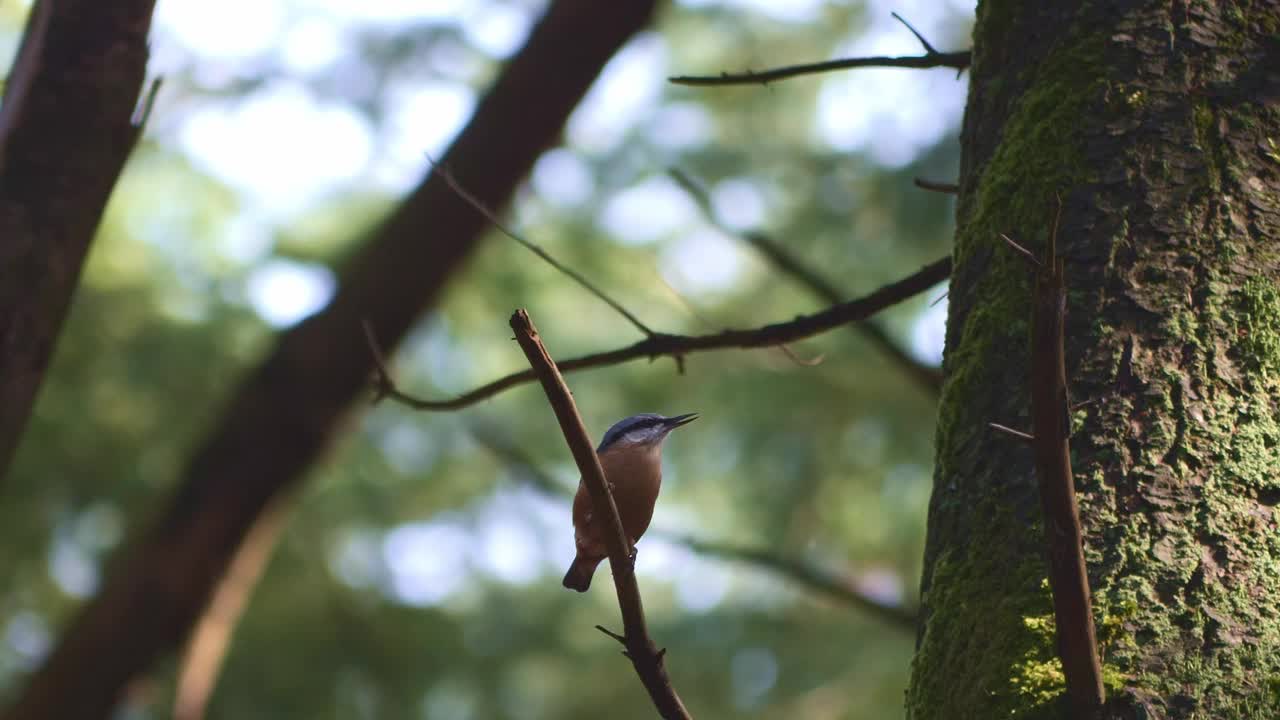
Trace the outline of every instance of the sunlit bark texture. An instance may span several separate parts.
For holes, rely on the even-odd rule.
[[[371,388],[373,361],[360,326],[367,320],[383,347],[393,348],[475,248],[488,222],[456,194],[439,175],[425,180],[373,234],[343,270],[338,291],[328,307],[282,335],[272,352],[236,391],[217,426],[187,464],[174,496],[159,519],[126,550],[101,590],[76,619],[5,718],[106,718],[125,686],[181,643],[206,603],[215,584],[252,525],[273,500],[294,487],[335,436],[360,395]],[[539,154],[557,141],[565,120],[612,54],[647,21],[654,3],[644,0],[600,4],[586,0],[560,0],[552,4],[525,46],[507,65],[443,160],[462,184],[489,207],[503,208]]]
[[[945,366],[947,376],[937,434],[937,464],[923,579],[924,607],[908,700],[910,718],[1065,717],[1031,449],[986,428],[989,421],[1027,428],[1030,277],[1024,262],[998,240],[1003,231],[1040,254],[1059,193],[1064,204],[1058,247],[1067,269],[1066,357],[1073,402],[1072,452],[1108,696],[1140,717],[1201,718],[1280,716],[1280,225],[1280,3],[984,2],[978,9],[971,88],[964,125],[962,172]]]

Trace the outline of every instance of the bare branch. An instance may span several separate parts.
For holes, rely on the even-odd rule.
[[[717,76],[676,76],[667,78],[670,83],[691,86],[714,86],[756,84],[766,85],[771,82],[806,75],[858,68],[877,67],[920,69],[947,67],[962,71],[970,66],[971,56],[970,51],[894,57],[884,56],[849,58],[806,64],[787,66],[758,72],[750,71],[739,73],[723,73]]]
[[[1061,660],[1073,717],[1094,717],[1105,700],[1079,514],[1072,472],[1070,446],[1070,404],[1066,378],[1064,343],[1064,320],[1066,297],[1063,260],[1056,255],[1057,216],[1055,216],[1044,261],[1040,263],[1030,252],[1003,236],[1010,246],[1032,261],[1037,269],[1033,308],[1031,347],[1031,410],[1034,440],[1032,445],[1044,519],[1044,529],[1049,561],[1049,581],[1053,596],[1058,653]]]
[[[958,73],[968,68],[971,62],[971,51],[940,53],[909,23],[895,12],[891,15],[904,25],[922,44],[926,54],[920,56],[892,57],[887,56],[851,58],[789,66],[759,72],[723,73],[717,76],[679,76],[667,78],[670,83],[692,86],[713,86],[743,84],[763,84],[802,75],[822,73],[838,70],[871,67],[885,67],[919,69],[942,67],[954,68]]]
[[[840,303],[846,296],[818,273],[766,235],[756,232],[739,233],[725,225],[715,213],[705,187],[693,177],[678,168],[671,168],[669,174],[695,201],[708,221],[724,233],[740,239],[755,249],[774,266],[808,288],[814,295],[831,304]],[[858,323],[852,327],[879,348],[902,368],[923,388],[933,395],[941,393],[942,375],[938,369],[918,361],[889,336],[887,332],[873,321],[867,320]]]
[[[586,277],[559,262],[541,247],[521,236],[508,227],[486,206],[462,186],[448,169],[428,156],[428,160],[434,173],[439,176],[465,201],[479,212],[502,234],[528,249],[557,270],[570,278],[593,295],[608,305],[649,338],[656,334],[630,312],[589,281]]]
[[[947,257],[934,262],[902,280],[883,287],[864,297],[836,305],[814,314],[798,317],[794,320],[745,330],[729,330],[705,335],[689,336],[660,333],[622,348],[565,360],[559,364],[560,371],[567,372],[614,365],[642,358],[674,357],[678,361],[693,353],[732,348],[747,349],[778,346],[814,336],[849,323],[863,320],[884,309],[926,290],[950,276],[951,258]],[[449,400],[432,400],[416,398],[397,390],[392,395],[397,401],[415,409],[429,411],[457,410],[490,398],[505,390],[534,380],[537,376],[530,370],[513,373]]]
[[[662,717],[669,719],[687,719],[691,717],[671,684],[664,665],[664,655],[649,636],[630,554],[630,546],[598,458],[567,385],[540,339],[532,322],[525,310],[517,310],[511,317],[510,324],[525,355],[541,383],[590,494],[594,510],[603,521],[604,535],[624,626],[622,641],[637,673]]]

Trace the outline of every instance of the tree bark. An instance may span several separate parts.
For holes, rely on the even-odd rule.
[[[1071,448],[1110,713],[1156,718],[1276,717],[1280,712],[1280,531],[1280,83],[1280,2],[1253,3],[1067,2],[983,2],[978,8],[971,87],[964,123],[961,180],[935,475],[922,587],[923,610],[907,703],[909,718],[1066,717],[1031,449],[986,429],[991,420],[1022,429],[1028,427],[1030,283],[1024,262],[998,240],[1005,232],[1041,256],[1059,193],[1064,205],[1057,247],[1065,261],[1067,377],[1075,403]]]
[[[84,260],[110,194],[141,130],[133,118],[148,59],[147,41],[154,0],[39,0],[32,6],[19,53],[6,79],[0,119],[0,478],[4,475],[21,436],[75,290]]]
[[[108,718],[123,688],[184,640],[251,525],[274,498],[294,486],[338,432],[354,401],[368,388],[374,367],[360,325],[367,319],[383,348],[393,348],[475,247],[487,221],[435,175],[430,175],[376,231],[343,272],[336,297],[326,309],[283,334],[273,352],[235,393],[215,431],[189,461],[173,499],[157,521],[131,545],[99,593],[80,614],[5,718]],[[487,207],[503,208],[539,154],[556,142],[565,120],[612,54],[647,21],[655,6],[652,0],[599,3],[588,0],[561,0],[553,4],[524,47],[506,68],[443,160],[459,181]]]

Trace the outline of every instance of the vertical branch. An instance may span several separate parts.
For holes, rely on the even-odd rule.
[[[1047,258],[1036,277],[1031,348],[1031,405],[1034,439],[1032,443],[1039,486],[1050,567],[1049,579],[1054,603],[1058,646],[1070,700],[1077,717],[1090,717],[1100,709],[1105,699],[1098,651],[1069,449],[1070,413],[1066,379],[1063,330],[1066,298],[1063,261],[1057,257],[1051,236]]]
[[[1035,269],[1031,347],[1031,408],[1033,432],[1029,435],[991,422],[989,426],[1025,441],[1032,445],[1043,515],[1057,636],[1057,649],[1062,665],[1073,717],[1092,718],[1098,715],[1105,700],[1078,509],[1070,455],[1070,404],[1066,379],[1064,343],[1064,321],[1066,301],[1063,260],[1056,255],[1056,237],[1061,210],[1061,200],[1050,233],[1045,261],[1041,261],[1030,251],[1002,234],[1003,241]]]
[[[624,635],[620,637],[604,631],[623,643],[637,673],[662,717],[669,720],[691,718],[671,683],[664,664],[665,650],[659,650],[648,633],[630,551],[631,547],[623,528],[597,456],[570,392],[556,365],[543,345],[527,312],[522,309],[511,315],[510,324],[521,347],[546,394],[589,492],[595,511],[604,522],[604,536],[624,626]]]

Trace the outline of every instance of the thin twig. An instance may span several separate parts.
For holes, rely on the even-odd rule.
[[[1017,252],[1030,264],[1036,268],[1041,268],[1043,263],[1030,251],[1010,238],[1008,235],[1001,233],[1000,236],[1011,248]]]
[[[623,641],[628,656],[661,716],[668,719],[687,719],[691,717],[674,689],[666,672],[663,655],[649,635],[644,617],[642,602],[630,557],[630,546],[599,461],[568,387],[543,344],[527,312],[522,309],[512,315],[510,325],[522,350],[542,385],[586,486],[596,515],[603,520],[604,536],[624,626]]]
[[[1038,261],[1033,306],[1031,349],[1031,411],[1034,440],[1032,444],[1044,520],[1045,541],[1048,547],[1050,585],[1054,603],[1057,643],[1073,717],[1095,718],[1105,699],[1079,515],[1070,456],[1070,404],[1066,378],[1064,343],[1064,320],[1066,296],[1063,261],[1055,252],[1058,220],[1056,216],[1043,263]],[[1010,246],[1036,258],[1005,237]]]
[[[960,189],[958,184],[933,181],[918,177],[913,179],[913,183],[919,188],[930,191],[953,195],[958,194]]]
[[[163,76],[157,76],[152,81],[142,102],[136,107],[134,112],[130,119],[132,126],[140,130],[145,126],[153,110],[156,98],[163,83]]]
[[[932,55],[940,54],[912,25],[896,12],[891,12],[891,16],[902,24],[919,40],[927,54]]]
[[[992,422],[988,422],[988,426],[995,430],[1009,435],[1015,438],[1029,443],[1034,442],[1035,439],[1033,435],[1026,433],[1004,425]]]
[[[578,272],[562,264],[538,245],[518,234],[503,223],[494,212],[487,207],[458,182],[449,169],[437,163],[428,155],[428,161],[434,173],[442,178],[456,194],[480,213],[501,233],[531,251],[554,268],[571,279],[617,312],[647,337],[653,337],[656,333],[642,322],[637,317]]]
[[[739,233],[728,227],[717,215],[705,187],[695,178],[678,168],[670,168],[669,176],[686,191],[698,206],[706,219],[717,229],[750,245],[775,267],[805,286],[815,295],[826,302],[834,304],[842,301],[845,295],[818,273],[766,235],[756,232]],[[864,320],[852,327],[889,356],[921,386],[935,396],[941,392],[942,374],[938,369],[918,361],[889,336],[887,332],[873,321]]]
[[[803,75],[866,67],[885,67],[919,69],[939,67],[949,67],[961,72],[969,67],[971,60],[971,51],[940,53],[909,23],[895,12],[891,15],[904,25],[921,43],[925,51],[925,55],[892,57],[887,56],[848,58],[822,62],[789,66],[759,72],[723,73],[717,76],[679,76],[667,78],[670,83],[692,86],[711,86],[745,84],[766,84],[770,82]]]
[[[732,348],[746,349],[777,346],[808,338],[847,324],[863,320],[884,309],[926,290],[950,276],[951,258],[946,256],[900,281],[885,286],[866,296],[830,307],[817,313],[798,317],[791,321],[742,330],[728,330],[712,334],[693,336],[659,334],[615,350],[576,357],[559,363],[560,372],[567,372],[614,365],[637,359],[670,356],[678,360],[693,353]],[[393,390],[386,395],[413,409],[429,411],[446,411],[464,408],[492,397],[505,390],[537,379],[533,371],[527,370],[510,374],[451,399],[435,400],[417,398],[395,389],[390,377],[384,373],[379,381],[388,383]]]

